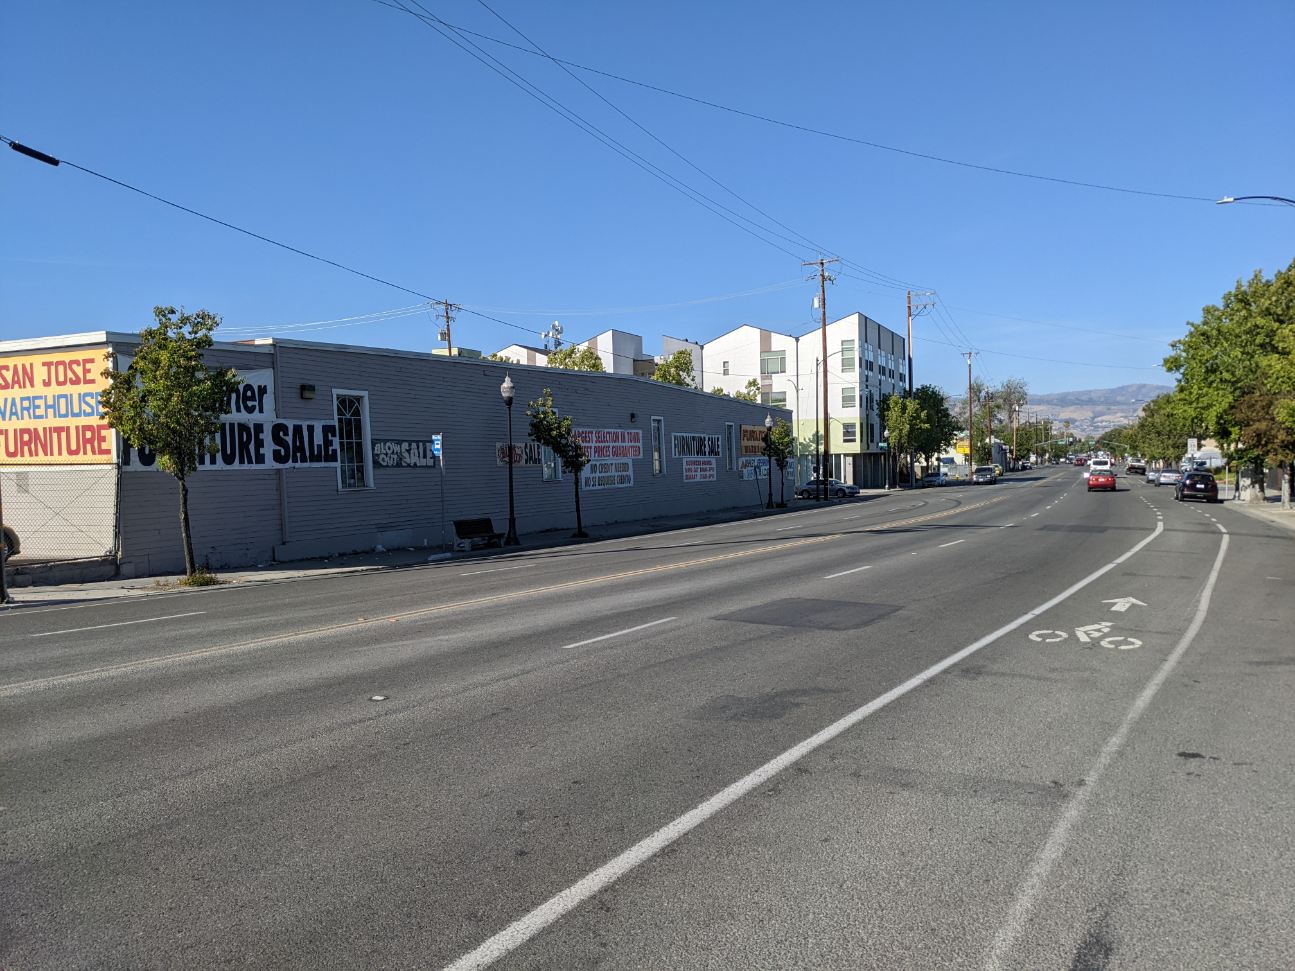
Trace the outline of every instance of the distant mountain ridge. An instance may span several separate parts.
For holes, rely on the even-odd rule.
[[[1137,383],[1102,389],[1091,389],[1030,395],[1027,409],[1054,418],[1058,424],[1065,420],[1071,421],[1070,432],[1077,435],[1096,435],[1116,427],[1130,424],[1136,420],[1143,405],[1150,399],[1173,390],[1171,385]]]

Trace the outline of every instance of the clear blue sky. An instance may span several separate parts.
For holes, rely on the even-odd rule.
[[[768,124],[578,70],[574,72],[663,142],[788,228],[780,228],[670,153],[545,59],[476,39],[486,51],[652,163],[755,222],[789,254],[736,228],[610,151],[409,15],[373,0],[98,3],[7,0],[2,17],[0,134],[288,244],[513,323],[515,328],[461,312],[455,342],[488,352],[514,341],[533,343],[554,318],[577,340],[611,326],[641,334],[654,352],[663,334],[706,340],[744,322],[797,333],[809,326],[814,285],[803,281],[799,260],[840,253],[855,266],[828,291],[831,317],[858,310],[902,330],[905,294],[857,267],[940,292],[943,310],[916,323],[916,379],[959,389],[966,367],[952,343],[980,347],[976,370],[992,381],[1020,375],[1036,393],[1168,379],[1158,368],[1167,342],[1241,277],[1285,267],[1295,254],[1295,207],[1229,205],[1101,191],[951,166]],[[554,56],[761,115],[918,152],[1061,178],[1209,199],[1244,194],[1295,196],[1295,3],[1275,2],[899,3],[491,1],[492,7]],[[160,302],[221,313],[226,337],[278,334],[349,343],[429,350],[436,327],[425,313],[316,329],[287,327],[411,307],[421,299],[254,241],[68,167],[47,167],[8,150],[0,151],[0,339],[142,326]],[[475,0],[423,4],[446,22],[524,46],[525,42]]]

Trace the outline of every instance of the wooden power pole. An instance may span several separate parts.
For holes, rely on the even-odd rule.
[[[967,360],[968,374],[968,394],[967,399],[968,421],[968,474],[969,480],[974,467],[974,433],[973,429],[974,419],[974,413],[972,389],[972,363],[973,351],[963,352]]]
[[[444,326],[437,337],[446,342],[447,357],[453,357],[453,350],[451,326],[454,319],[453,313],[462,308],[446,300],[440,300],[433,303],[442,307],[444,318]]]
[[[826,264],[839,262],[837,258],[829,259],[821,258],[815,261],[805,262],[802,266],[817,266],[820,286],[819,305],[821,316],[821,349],[823,365],[822,378],[822,422],[823,428],[822,455],[819,472],[819,477],[822,487],[824,500],[829,497],[830,461],[829,381],[826,302],[825,293],[826,283],[830,278],[826,271]]]

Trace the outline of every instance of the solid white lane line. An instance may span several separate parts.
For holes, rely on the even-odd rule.
[[[205,614],[204,610],[173,615],[97,625],[86,627],[43,632],[30,634],[29,637],[41,637],[82,632],[87,631],[162,621],[195,616]]]
[[[1224,535],[1191,623],[1176,646],[1138,695],[1118,729],[1106,742],[1094,763],[1074,793],[1032,864],[1003,925],[994,939],[985,964],[987,971],[997,970],[1020,936],[1051,871],[1064,851],[1068,836],[1105,771],[1124,746],[1132,729],[1161,687],[1193,642],[1203,625],[1229,543],[1227,532],[1220,527]]]
[[[791,526],[783,527],[774,530],[779,532],[793,530],[791,529],[801,528],[801,524],[795,524]]]
[[[446,967],[446,971],[466,971],[483,968],[508,955],[575,908],[748,793],[878,711],[927,682],[939,674],[1059,604],[1135,555],[1164,531],[1159,523],[1153,532],[1117,558],[1030,611],[954,653],[845,716],[736,781],[552,897]]]
[[[952,541],[944,544],[940,544],[938,548],[942,548],[954,545],[961,543],[965,541],[963,538],[958,540]]]
[[[584,646],[605,640],[639,631],[677,619],[671,616],[619,631],[610,633],[564,646],[560,649],[568,650]]]
[[[535,564],[526,564],[517,566],[473,571],[458,574],[461,576],[469,576],[518,570],[532,567]]]
[[[872,564],[869,564],[825,576],[823,579],[831,579],[855,573],[872,568]]]

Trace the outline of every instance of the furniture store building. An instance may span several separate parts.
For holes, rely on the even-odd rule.
[[[245,566],[379,548],[446,548],[454,542],[453,520],[488,517],[502,530],[508,516],[508,414],[499,390],[507,373],[516,387],[512,450],[517,525],[522,534],[574,526],[573,475],[528,436],[527,403],[550,388],[557,412],[571,416],[591,462],[580,475],[585,525],[762,505],[768,485],[762,439],[766,415],[789,420],[789,412],[631,375],[579,372],[386,349],[267,339],[244,343],[217,343],[206,355],[210,366],[235,368],[240,380],[211,453],[188,481],[195,557],[209,568]],[[154,456],[124,443],[104,422],[99,406],[105,364],[123,369],[139,343],[135,334],[99,332],[0,343],[0,494],[5,525],[18,535],[21,557],[34,559],[113,558],[123,577],[182,570],[177,482],[156,467]]]

